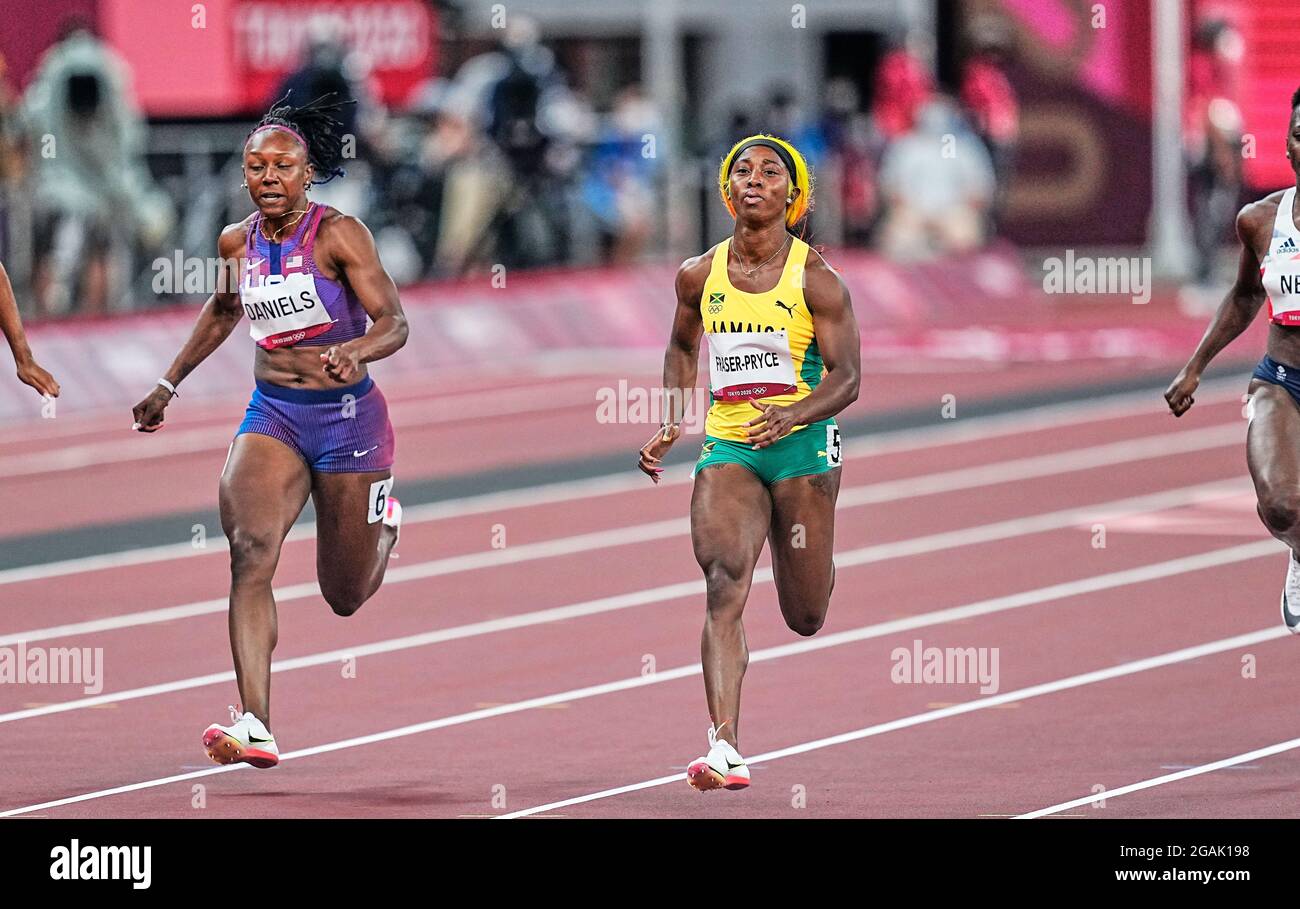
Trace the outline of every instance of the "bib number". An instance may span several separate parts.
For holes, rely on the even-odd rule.
[[[829,466],[840,466],[843,460],[840,432],[839,426],[832,425],[826,427],[826,450],[827,462]]]
[[[369,503],[368,507],[367,524],[379,523],[386,516],[388,500],[393,484],[393,477],[371,483],[368,499]]]

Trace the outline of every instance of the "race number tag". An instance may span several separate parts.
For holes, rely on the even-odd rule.
[[[796,389],[794,370],[786,330],[768,332],[722,332],[709,334],[711,391],[715,400],[730,403],[793,393]]]
[[[827,464],[830,466],[838,466],[842,464],[842,450],[839,426],[831,425],[826,427],[826,450]]]
[[[1285,325],[1300,325],[1300,250],[1294,240],[1275,231],[1270,250],[1262,270],[1262,283],[1268,298],[1271,321]]]
[[[330,328],[332,321],[317,292],[313,275],[301,272],[285,275],[247,275],[241,287],[240,296],[245,316],[249,319],[251,335],[258,345],[266,349],[273,349],[294,344],[323,333]]]
[[[386,515],[389,495],[393,486],[393,478],[389,477],[371,484],[369,492],[367,522],[371,524],[381,521]]]

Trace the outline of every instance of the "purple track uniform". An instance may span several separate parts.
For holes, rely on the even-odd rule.
[[[364,335],[368,316],[352,289],[322,275],[313,255],[315,236],[325,209],[314,203],[293,236],[284,243],[272,243],[260,234],[261,214],[255,215],[249,230],[239,294],[253,339],[266,350],[287,346],[332,346]],[[312,470],[328,472],[369,472],[390,469],[394,459],[394,437],[384,396],[368,376],[351,386],[321,389],[291,388],[259,380],[237,434],[252,432],[275,437],[295,450]]]

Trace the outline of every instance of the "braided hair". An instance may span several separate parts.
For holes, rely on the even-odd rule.
[[[341,165],[343,160],[344,122],[335,115],[356,101],[341,100],[337,92],[331,92],[301,106],[294,106],[289,103],[292,91],[273,104],[248,137],[267,127],[284,128],[304,143],[309,161],[313,166],[317,175],[324,175],[323,179],[313,179],[313,184],[323,184],[346,173]]]

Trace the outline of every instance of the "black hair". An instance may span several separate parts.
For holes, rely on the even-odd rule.
[[[299,134],[306,141],[308,158],[318,177],[312,181],[315,185],[325,183],[345,173],[341,165],[343,160],[344,122],[335,115],[354,102],[341,100],[337,92],[331,92],[301,106],[294,106],[289,103],[291,91],[270,107],[253,131],[269,126],[284,126]]]
[[[1293,114],[1297,106],[1300,106],[1300,88],[1297,88],[1291,98],[1291,109]]]

